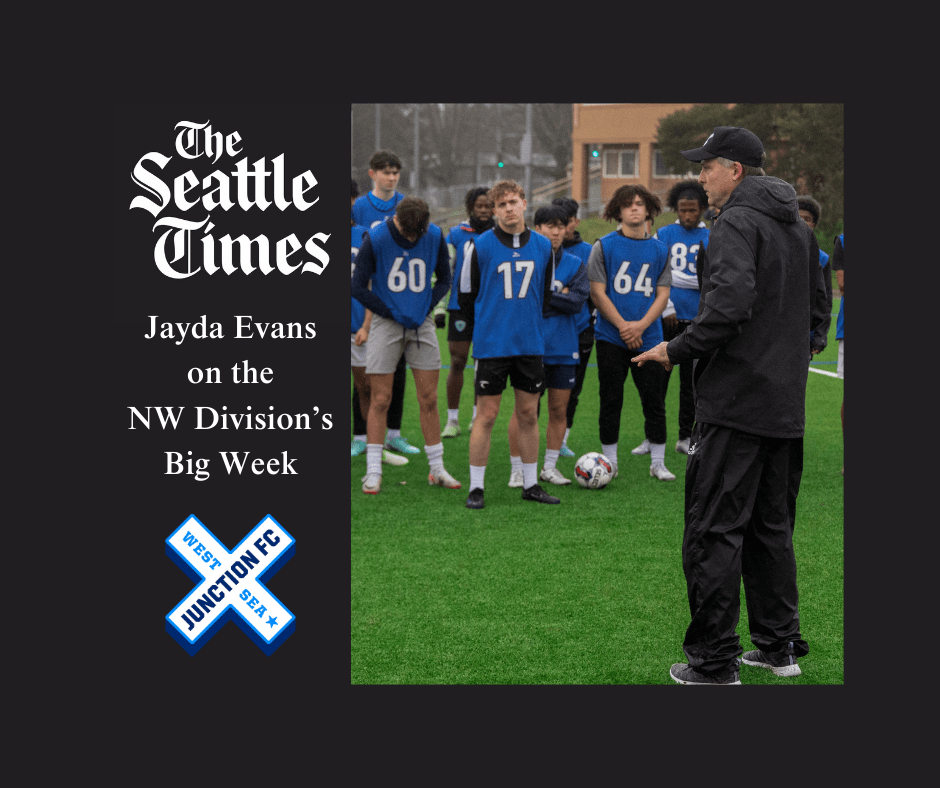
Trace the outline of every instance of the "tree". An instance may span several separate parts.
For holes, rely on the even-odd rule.
[[[553,155],[557,165],[553,171],[553,180],[559,180],[567,175],[567,165],[571,162],[572,110],[572,104],[533,104],[533,149],[542,150]]]
[[[700,147],[716,126],[733,126],[744,127],[755,133],[763,142],[767,157],[764,169],[767,173],[792,183],[799,194],[811,194],[823,207],[821,224],[829,232],[840,226],[844,218],[844,104],[783,104],[764,103],[760,104],[705,104],[671,114],[659,122],[657,140],[665,164],[674,173],[688,172],[690,163],[682,157],[680,151]]]

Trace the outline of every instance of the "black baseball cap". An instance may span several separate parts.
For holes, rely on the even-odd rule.
[[[760,167],[764,152],[763,146],[758,137],[747,129],[736,127],[715,127],[713,132],[706,140],[702,147],[690,150],[681,151],[681,155],[688,160],[698,162],[717,157],[721,157],[747,165],[756,167]]]

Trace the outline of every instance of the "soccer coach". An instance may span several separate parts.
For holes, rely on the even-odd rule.
[[[764,148],[757,136],[743,128],[717,127],[700,148],[681,152],[687,160],[703,163],[700,180],[711,206],[720,210],[702,264],[702,286],[698,315],[683,334],[634,358],[636,362],[657,361],[667,367],[694,359],[695,423],[688,456],[682,553],[691,617],[682,648],[689,662],[672,665],[670,676],[679,684],[740,684],[737,657],[743,653],[736,630],[742,573],[752,642],[759,648],[742,655],[744,664],[771,669],[778,676],[800,676],[797,658],[809,653],[799,625],[796,565],[792,540],[796,500],[802,472],[807,374],[806,337],[825,317],[825,293],[815,236],[799,215],[795,190],[786,182],[763,174]]]

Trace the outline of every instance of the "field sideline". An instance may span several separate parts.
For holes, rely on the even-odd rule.
[[[542,484],[563,501],[556,507],[522,502],[519,489],[508,489],[509,465],[506,429],[512,408],[511,390],[504,395],[486,474],[486,509],[477,512],[464,508],[469,483],[468,430],[472,406],[471,374],[466,375],[460,411],[461,436],[444,441],[446,468],[465,485],[459,491],[427,486],[428,465],[423,451],[403,467],[384,466],[382,493],[374,496],[361,493],[365,456],[351,459],[351,684],[673,684],[667,673],[672,662],[686,661],[680,647],[689,615],[681,563],[685,457],[672,450],[677,439],[678,375],[674,370],[666,399],[668,430],[666,464],[678,480],[664,483],[649,477],[649,457],[633,457],[629,450],[643,440],[642,413],[633,381],[627,382],[619,448],[620,476],[601,492]],[[843,456],[840,414],[844,382],[834,376],[837,346],[833,319],[827,350],[817,356],[807,383],[807,426],[804,444],[804,474],[799,498],[795,535],[802,630],[811,652],[801,660],[802,677],[779,680],[767,671],[742,666],[741,679],[744,684],[843,684]],[[597,434],[597,369],[589,369],[569,443],[577,454],[600,449]],[[408,377],[403,433],[414,445],[422,446],[413,381]],[[751,649],[743,597],[739,632],[744,650]],[[445,370],[438,383],[442,425],[446,419]],[[547,412],[542,408],[539,464],[541,468]],[[559,469],[571,479],[574,459],[560,459]],[[444,365],[449,365],[445,330],[439,330]]]

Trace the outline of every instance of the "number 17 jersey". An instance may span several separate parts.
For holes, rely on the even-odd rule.
[[[474,240],[480,283],[474,306],[473,358],[489,358],[544,354],[544,334],[543,307],[546,278],[553,275],[551,265],[552,253],[550,240],[537,233],[528,231],[528,239],[524,246],[516,248],[507,247],[496,235],[493,230],[489,230]]]

